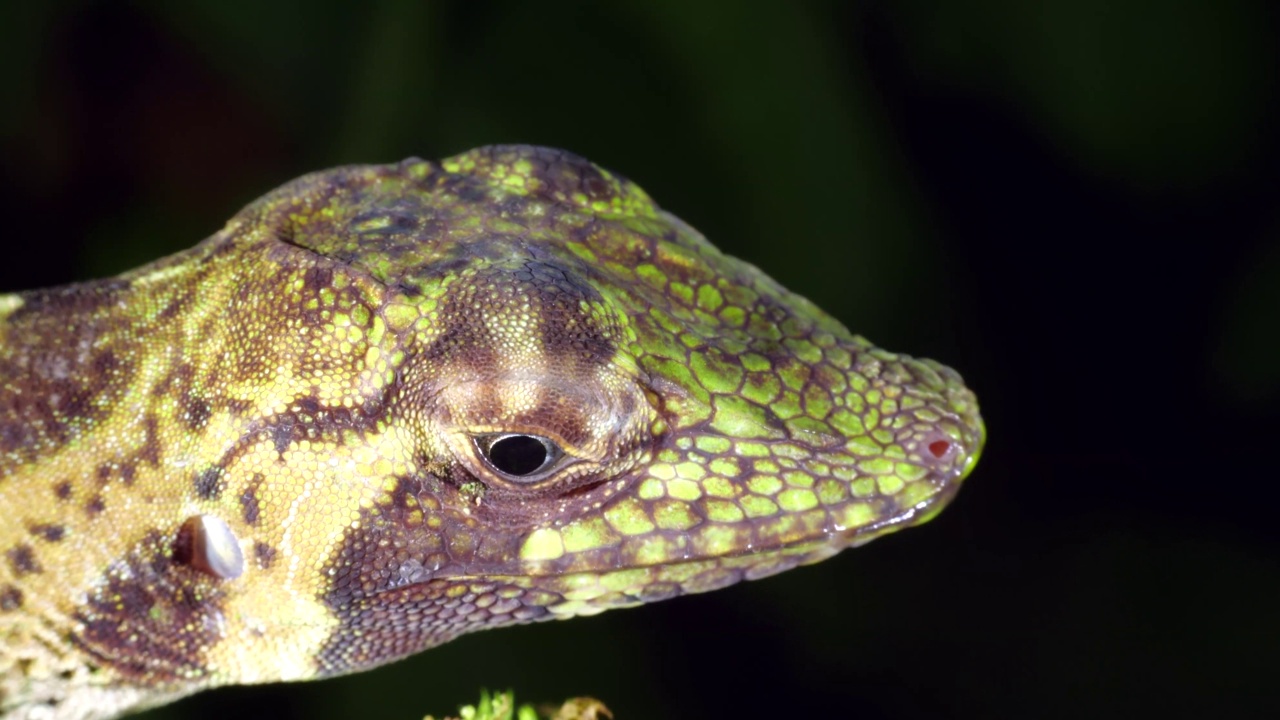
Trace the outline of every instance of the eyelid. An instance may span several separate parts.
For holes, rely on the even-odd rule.
[[[473,445],[483,464],[489,470],[507,481],[519,484],[532,484],[542,481],[564,466],[566,457],[570,457],[555,440],[540,434],[524,432],[498,432],[477,434],[472,436]],[[523,437],[532,438],[540,442],[546,453],[546,457],[541,465],[528,473],[520,474],[506,472],[497,466],[491,456],[493,447],[502,440],[515,437]]]

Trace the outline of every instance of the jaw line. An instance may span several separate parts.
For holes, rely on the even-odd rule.
[[[795,540],[768,547],[746,547],[721,555],[700,557],[691,555],[674,558],[668,561],[639,565],[629,565],[610,568],[585,569],[550,572],[533,567],[527,567],[514,573],[451,573],[445,568],[423,581],[444,580],[467,582],[515,582],[537,578],[561,578],[575,576],[600,576],[616,570],[677,567],[699,563],[713,563],[723,560],[734,560],[755,556],[766,558],[800,550],[808,546],[807,557],[799,564],[806,564],[830,557],[847,549],[858,547],[899,529],[916,524],[920,517],[936,507],[947,504],[957,492],[959,483],[946,480],[936,493],[906,510],[886,519],[853,528],[829,528],[815,536]]]

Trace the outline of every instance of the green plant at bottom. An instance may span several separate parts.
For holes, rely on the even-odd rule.
[[[614,717],[603,703],[593,698],[571,698],[558,706],[541,706],[535,709],[533,705],[525,704],[516,707],[513,690],[491,694],[483,689],[478,705],[467,705],[460,707],[457,716],[447,716],[441,720],[600,720]],[[434,716],[428,715],[423,720],[435,720]]]

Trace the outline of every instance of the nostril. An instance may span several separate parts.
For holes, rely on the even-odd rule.
[[[926,431],[915,446],[919,459],[923,462],[930,465],[947,466],[956,461],[958,457],[962,452],[962,445],[956,438],[940,429],[935,428]]]

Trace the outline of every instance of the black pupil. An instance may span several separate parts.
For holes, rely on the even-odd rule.
[[[488,457],[493,466],[501,472],[514,476],[522,476],[531,474],[542,468],[548,457],[548,450],[540,439],[526,435],[512,435],[495,440],[489,448]]]

